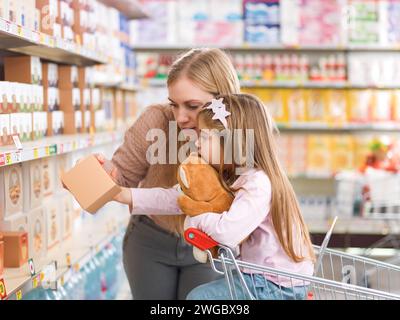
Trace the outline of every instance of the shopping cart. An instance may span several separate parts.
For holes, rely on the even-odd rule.
[[[242,297],[253,300],[259,298],[255,289],[255,274],[264,274],[264,287],[267,292],[274,290],[274,296],[283,299],[287,299],[287,290],[280,284],[281,282],[290,283],[290,289],[300,285],[304,290],[303,298],[321,300],[400,300],[400,295],[392,292],[395,288],[400,289],[400,285],[395,287],[392,280],[396,278],[400,282],[400,268],[392,265],[326,248],[334,225],[333,223],[321,246],[314,246],[317,257],[314,275],[310,276],[291,272],[284,270],[257,265],[236,259],[232,250],[226,246],[219,244],[204,233],[191,227],[184,232],[186,241],[199,249],[206,252],[212,268],[215,272],[225,276],[228,289],[232,300],[236,300]],[[365,280],[365,275],[372,267],[378,275],[384,272],[394,274],[386,274],[388,282],[388,290],[384,290],[379,282],[377,289],[368,287],[370,283],[356,282],[357,276]],[[249,275],[251,279],[250,284],[246,283],[242,272],[243,268],[250,271]],[[266,275],[275,279],[276,286],[271,287],[271,283],[266,280]],[[218,247],[218,258],[214,258],[211,249]],[[288,299],[297,299],[296,294]]]

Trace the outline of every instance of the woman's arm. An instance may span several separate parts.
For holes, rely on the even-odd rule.
[[[178,190],[174,188],[165,189],[163,188],[129,188],[123,187],[121,193],[116,196],[114,200],[130,206],[130,210],[131,214],[139,214],[144,215],[148,214],[169,215],[173,215],[182,214],[178,205],[177,199],[180,194]]]
[[[150,129],[158,128],[164,130],[168,127],[168,120],[160,105],[155,105],[147,108],[127,131],[125,134],[123,143],[116,151],[113,156],[112,161],[113,165],[117,169],[115,174],[117,183],[122,186],[134,188],[138,186],[139,182],[146,176],[149,166],[149,164],[146,158],[146,151],[153,142],[151,141],[146,141],[146,136]]]
[[[264,221],[270,210],[271,192],[270,182],[267,176],[263,173],[259,172],[249,180],[242,187],[237,193],[229,211],[226,211],[221,214],[215,213],[207,213],[192,217],[187,217],[184,226],[185,230],[192,227],[199,229],[207,234],[216,241],[224,245],[231,247],[235,247],[246,238]]]

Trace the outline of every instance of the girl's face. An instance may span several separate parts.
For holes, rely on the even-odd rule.
[[[198,122],[198,126],[200,131],[199,138],[196,142],[196,144],[199,153],[203,159],[214,167],[218,169],[220,164],[221,156],[223,156],[221,149],[221,143],[220,145],[221,138],[218,134],[216,130],[208,129],[203,120],[200,118]]]
[[[201,110],[203,105],[215,97],[213,95],[201,89],[193,82],[185,77],[181,77],[167,88],[168,89],[170,104],[173,108],[173,113],[178,125],[180,129],[194,129],[199,135],[199,130],[197,126],[197,118],[198,114]]]

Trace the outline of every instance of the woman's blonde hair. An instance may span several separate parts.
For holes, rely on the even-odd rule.
[[[218,97],[223,99],[226,109],[231,113],[226,119],[231,136],[234,129],[241,129],[242,145],[235,145],[232,138],[223,141],[232,150],[231,154],[247,154],[246,146],[246,130],[253,130],[254,134],[253,157],[254,167],[263,170],[270,179],[272,192],[270,213],[276,234],[286,254],[295,262],[299,262],[307,258],[314,261],[315,257],[308,229],[301,214],[298,202],[291,184],[280,163],[277,156],[277,149],[274,135],[276,127],[266,107],[257,97],[247,94],[233,94]],[[219,170],[221,182],[228,191],[235,191],[230,186],[238,177],[236,169],[244,164],[238,164],[232,161],[227,165],[221,155],[220,159]],[[222,132],[225,128],[221,121],[211,119],[214,115],[212,110],[204,108],[199,114],[199,119],[207,129],[216,129]],[[301,249],[308,249],[306,253]],[[240,148],[242,150],[234,150]]]
[[[167,87],[184,77],[189,79],[201,89],[214,95],[240,93],[240,83],[236,72],[229,56],[222,50],[215,48],[196,48],[188,51],[177,58],[170,68],[167,81]],[[164,220],[172,230],[174,230],[179,234],[183,234],[183,226],[185,215],[177,216],[164,216],[159,218]],[[178,142],[179,147],[182,143]]]
[[[172,65],[168,74],[167,85],[169,86],[184,76],[191,80],[203,90],[214,95],[237,93],[240,93],[240,83],[236,72],[228,55],[221,50],[216,48],[196,48],[198,49],[193,49],[180,56]]]

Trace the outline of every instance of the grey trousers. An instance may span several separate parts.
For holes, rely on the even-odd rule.
[[[192,246],[188,245],[182,237],[175,236],[157,225],[151,219],[146,216],[132,216],[123,241],[123,261],[124,267],[129,283],[132,294],[134,299],[143,300],[180,300],[185,299],[188,293],[193,289],[198,286],[221,278],[221,276],[212,270],[209,263],[205,264],[198,263],[193,257]]]

